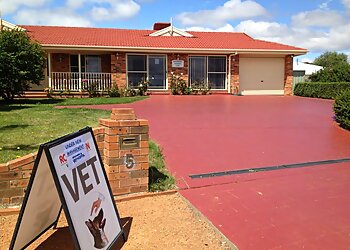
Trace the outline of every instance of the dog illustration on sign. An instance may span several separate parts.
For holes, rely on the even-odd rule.
[[[91,219],[90,219],[84,222],[88,228],[94,239],[94,246],[95,248],[100,249],[104,248],[108,243],[109,242],[107,237],[104,231],[105,223],[106,225],[106,220],[104,217],[104,213],[102,207],[99,211],[98,215],[91,221]],[[100,207],[101,203],[104,199],[103,195],[99,193],[99,196],[97,200],[93,202],[90,216],[94,212],[96,213],[97,211]]]

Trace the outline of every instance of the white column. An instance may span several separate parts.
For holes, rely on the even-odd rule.
[[[82,85],[81,72],[81,55],[79,52],[78,57],[78,61],[79,75],[79,90],[81,93],[82,89]]]
[[[227,83],[227,87],[226,85],[228,93],[232,92],[231,91],[231,75],[232,59],[232,55],[230,54],[228,58],[228,71],[229,71],[227,75],[228,75]]]
[[[51,61],[51,53],[48,53],[48,80],[50,82],[48,82],[50,90],[52,87],[52,76]]]

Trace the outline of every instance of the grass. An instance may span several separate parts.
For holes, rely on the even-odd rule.
[[[110,116],[110,111],[83,109],[85,108],[73,109],[58,109],[53,107],[57,105],[77,105],[96,104],[119,103],[128,103],[144,99],[144,97],[127,97],[123,98],[81,98],[72,99],[19,99],[10,104],[6,104],[0,101],[0,164],[36,151],[41,143],[44,143],[66,134],[73,132],[87,126],[97,126],[99,118],[106,118]]]
[[[85,98],[71,98],[63,99],[64,101],[58,105],[66,106],[69,105],[89,105],[108,104],[115,104],[130,103],[148,98],[147,96],[137,96],[133,97],[121,97],[117,98],[105,97]]]
[[[89,126],[93,127],[97,126],[99,118],[106,118],[110,116],[110,111],[86,109],[84,108],[70,109],[66,108],[60,109],[55,108],[56,105],[76,105],[99,104],[122,103],[128,103],[144,99],[146,97],[131,97],[127,98],[112,98],[50,99],[20,99],[10,104],[6,104],[0,101],[0,164],[37,151],[40,144],[47,142],[64,135],[78,130],[84,127]],[[150,150],[149,189],[150,192],[163,191],[175,188],[175,180],[165,168],[164,160],[162,152],[158,145],[154,142],[150,141]]]
[[[149,192],[163,191],[176,188],[175,187],[175,180],[173,176],[166,170],[164,160],[163,154],[160,148],[155,142],[151,141],[150,142],[149,146],[150,150],[149,160],[150,158],[149,166],[150,164],[149,173]]]

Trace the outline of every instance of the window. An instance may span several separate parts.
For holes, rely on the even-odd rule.
[[[226,56],[191,56],[189,62],[190,84],[197,83],[201,83],[208,84],[213,89],[225,89],[226,85]]]
[[[70,55],[70,72],[79,72],[79,68],[78,57],[80,55]],[[85,56],[83,55],[81,55],[81,72],[85,72]]]
[[[208,81],[209,87],[210,85],[212,89],[225,89],[226,71],[226,57],[208,57]]]
[[[128,83],[128,87],[133,87],[131,88],[137,87],[140,81],[145,80],[149,80],[150,83],[149,88],[152,89],[166,89],[166,73],[165,69],[166,57],[162,55],[128,55],[127,60],[127,69]]]
[[[129,55],[127,59],[128,59],[127,65],[128,71],[128,87],[136,87],[140,81],[148,79],[147,78],[147,56],[143,55]]]
[[[94,56],[89,55],[87,56],[86,57],[86,64],[85,62],[86,68],[86,72],[102,73],[101,66],[101,58],[100,56],[92,55]]]
[[[83,73],[87,72],[96,73],[100,73],[102,72],[101,63],[101,56],[97,55],[81,55],[81,72]],[[79,63],[78,59],[79,55],[70,55],[70,68],[71,72],[79,72]]]

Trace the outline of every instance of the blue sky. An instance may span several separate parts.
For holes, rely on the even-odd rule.
[[[296,1],[286,0],[282,1],[252,0],[130,0],[62,0],[58,1],[50,0],[0,0],[0,7],[2,18],[15,24],[107,27],[141,29],[150,29],[155,21],[166,22],[173,18],[174,25],[179,28],[189,30],[241,32],[245,32],[255,38],[284,43],[305,48],[311,52],[298,59],[302,60],[311,61],[323,51],[334,51],[343,52],[350,55],[350,0],[314,0]]]

